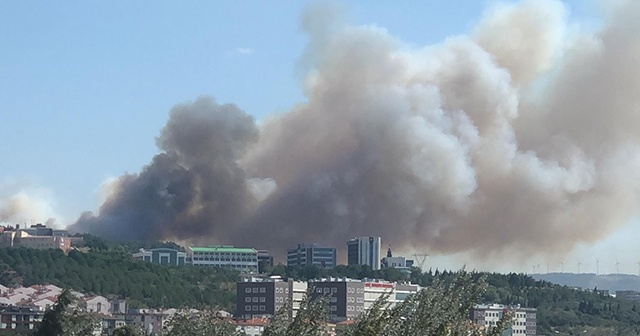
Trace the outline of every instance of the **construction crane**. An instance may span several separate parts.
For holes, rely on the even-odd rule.
[[[427,257],[430,256],[426,253],[416,253],[413,255],[415,258],[419,268],[423,271],[424,271],[423,267]]]

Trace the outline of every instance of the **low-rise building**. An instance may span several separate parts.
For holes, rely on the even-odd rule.
[[[537,312],[535,308],[522,308],[519,306],[510,306],[495,304],[486,304],[484,305],[477,305],[472,308],[470,312],[470,317],[472,321],[481,326],[488,328],[496,325],[505,314],[509,312],[513,314],[511,326],[502,334],[506,336],[529,335],[537,335],[537,325],[536,318]]]
[[[146,335],[160,335],[164,330],[167,323],[177,310],[173,309],[161,310],[151,309],[131,309],[125,316],[125,322],[140,329]]]
[[[24,333],[33,332],[37,325],[41,322],[45,312],[35,307],[24,307],[8,306],[6,307],[0,308],[0,331],[6,331],[10,330],[19,333]]]
[[[231,246],[211,246],[209,247],[189,247],[187,254],[187,263],[196,266],[208,266],[234,269],[251,273],[258,273],[258,255],[256,250],[252,248],[239,248]]]
[[[105,315],[110,314],[111,309],[111,305],[109,300],[104,297],[100,296],[96,296],[90,297],[84,299],[86,306],[86,311],[90,313],[95,313]]]
[[[248,336],[258,336],[262,334],[269,323],[269,320],[266,318],[261,318],[255,317],[257,318],[243,319],[239,319],[235,321],[236,327],[236,331],[242,332]]]
[[[136,253],[133,254],[133,258],[139,260],[153,263],[157,264],[178,266],[181,265],[185,265],[187,257],[187,253],[179,251],[175,249],[167,248],[156,248],[148,250],[141,249]]]

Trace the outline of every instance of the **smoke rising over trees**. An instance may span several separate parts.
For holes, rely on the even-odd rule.
[[[233,105],[220,105],[207,96],[175,107],[157,141],[160,152],[140,173],[121,176],[96,214],[84,213],[71,228],[119,239],[178,239],[199,242],[275,247],[287,246],[302,241],[319,241],[342,246],[347,236],[380,235],[393,246],[415,246],[441,253],[470,252],[485,257],[504,252],[517,259],[535,253],[567,253],[576,243],[597,241],[638,214],[640,134],[640,3],[622,1],[609,11],[604,27],[595,32],[570,30],[565,6],[554,0],[502,5],[489,11],[469,36],[452,36],[440,44],[416,48],[402,43],[380,26],[351,26],[331,21],[326,9],[312,8],[302,16],[302,27],[309,33],[309,46],[305,56],[312,64],[303,84],[307,99],[287,113],[264,120],[259,126],[247,113]]]

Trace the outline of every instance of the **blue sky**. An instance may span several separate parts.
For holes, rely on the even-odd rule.
[[[0,2],[0,132],[2,139],[0,154],[0,195],[13,192],[12,188],[43,188],[51,194],[56,211],[68,223],[83,210],[96,210],[99,186],[108,178],[139,170],[157,151],[154,140],[166,120],[169,109],[175,104],[191,100],[201,95],[212,95],[221,103],[235,103],[259,119],[271,113],[283,113],[294,104],[304,100],[299,84],[304,72],[297,62],[305,46],[305,37],[298,27],[299,16],[307,2],[229,1],[204,1],[184,3],[175,1],[45,2]],[[388,29],[391,34],[412,45],[419,46],[437,43],[448,36],[468,33],[490,2],[470,0],[373,2],[346,2],[346,20],[352,24],[374,24]],[[573,21],[593,18],[595,5],[588,1],[568,1]]]

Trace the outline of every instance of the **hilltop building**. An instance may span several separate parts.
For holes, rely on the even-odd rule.
[[[381,260],[380,255],[381,237],[368,236],[364,237],[357,237],[352,239],[347,242],[348,265],[369,265],[374,270],[380,270],[380,262]]]
[[[254,273],[258,272],[258,252],[252,248],[239,248],[231,246],[211,246],[209,247],[188,247],[187,252],[186,264],[190,264],[196,266],[209,266],[234,269],[250,273]]]
[[[27,228],[21,229],[19,224],[14,228],[10,226],[0,227],[0,247],[21,247],[37,249],[60,249],[66,252],[71,249],[73,239],[69,237],[67,230],[56,230],[49,228],[42,224],[36,224]]]
[[[334,248],[314,243],[304,243],[302,244],[298,244],[296,248],[287,251],[287,266],[299,266],[314,265],[325,268],[332,268],[336,266],[336,249]]]
[[[272,267],[274,264],[274,259],[272,255],[270,254],[268,250],[257,250],[258,262],[262,264],[265,267]]]
[[[187,254],[178,250],[169,248],[156,248],[150,250],[140,249],[139,252],[133,254],[133,258],[139,260],[145,261],[157,264],[178,266],[186,264]]]
[[[413,264],[413,260],[406,259],[405,257],[399,256],[394,257],[392,253],[390,246],[387,251],[386,257],[381,260],[381,268],[395,268],[402,272],[406,274],[410,274]]]

